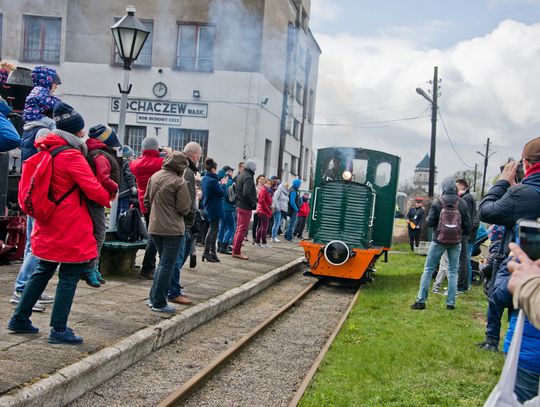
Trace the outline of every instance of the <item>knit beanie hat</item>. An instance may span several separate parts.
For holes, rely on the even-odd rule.
[[[125,145],[122,148],[122,157],[125,159],[127,159],[134,156],[134,152],[129,146]]]
[[[122,146],[117,137],[115,130],[108,126],[101,124],[94,126],[89,129],[88,137],[98,139],[110,147],[120,147]]]
[[[142,150],[152,150],[159,151],[159,143],[156,137],[148,136],[142,140]]]
[[[68,104],[63,102],[60,102],[55,105],[53,112],[54,121],[55,121],[57,129],[65,131],[74,134],[83,129],[85,125],[83,117],[77,112]]]

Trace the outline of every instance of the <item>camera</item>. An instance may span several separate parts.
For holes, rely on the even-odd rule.
[[[540,222],[532,220],[519,220],[517,223],[517,243],[521,248],[528,256],[531,260],[536,260],[540,259]]]
[[[518,163],[516,170],[516,174],[515,179],[516,183],[520,183],[523,179],[525,176],[523,165],[523,162],[520,160]],[[502,173],[507,165],[515,161],[511,159],[509,159],[504,165],[500,166],[500,172]]]

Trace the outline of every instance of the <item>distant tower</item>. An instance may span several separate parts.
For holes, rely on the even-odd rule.
[[[428,153],[424,157],[417,165],[414,172],[414,180],[413,182],[416,189],[424,191],[427,193],[429,184],[429,168],[430,158]],[[435,175],[436,177],[436,172]]]

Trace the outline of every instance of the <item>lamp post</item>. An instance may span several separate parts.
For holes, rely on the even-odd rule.
[[[126,9],[126,15],[110,28],[115,42],[116,48],[123,63],[122,85],[118,84],[119,91],[121,95],[118,128],[118,134],[123,141],[123,145],[129,145],[129,139],[128,135],[125,131],[125,124],[127,105],[127,99],[132,87],[129,83],[129,75],[133,61],[137,59],[142,48],[150,32],[145,27],[135,16],[136,7],[129,5]],[[116,230],[116,225],[117,199],[115,199],[111,206],[109,230]]]

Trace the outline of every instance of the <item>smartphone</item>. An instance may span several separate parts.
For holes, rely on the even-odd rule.
[[[517,243],[521,248],[528,256],[531,260],[536,260],[540,259],[540,222],[532,220],[520,220],[517,222],[518,228],[517,239]]]

